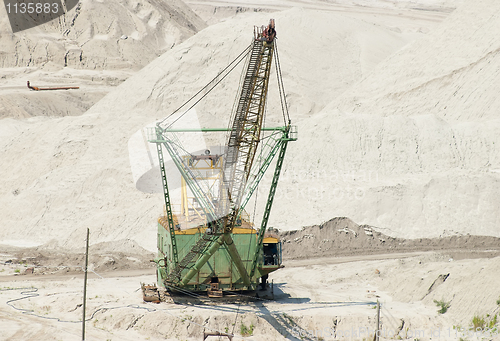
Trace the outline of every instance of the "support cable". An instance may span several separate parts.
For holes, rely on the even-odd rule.
[[[290,124],[291,123],[290,116],[288,110],[288,104],[287,106],[285,91],[283,83],[281,69],[279,60],[278,49],[276,40],[274,41],[275,47],[275,60],[277,76],[279,92],[285,126]],[[286,116],[285,118],[285,114],[286,112]],[[287,119],[288,117],[288,121],[287,123]]]
[[[239,94],[241,94],[241,93],[246,75],[244,72],[242,72],[238,83],[238,88],[236,94],[231,110],[231,117],[234,117],[236,112],[237,108],[240,98]],[[227,128],[227,131],[225,135],[225,141],[227,141],[231,132],[231,128],[233,123],[232,120],[229,120]],[[247,54],[247,58],[250,59],[251,55],[250,50]],[[249,47],[253,45],[254,44],[254,40],[252,38],[252,41],[249,46]]]
[[[160,125],[173,115],[179,111],[184,107],[192,100],[202,92],[208,88],[210,89],[199,99],[185,111],[176,119],[164,129],[168,129],[204,98],[223,80],[234,70],[239,63],[244,59],[251,49],[251,45],[250,45],[242,52],[225,68],[220,72],[206,85],[201,89],[187,101],[178,108],[168,116],[156,124]],[[237,63],[228,71],[227,71],[235,61]],[[220,80],[216,81],[220,76],[225,73],[225,74]],[[212,84],[215,80],[216,84]]]

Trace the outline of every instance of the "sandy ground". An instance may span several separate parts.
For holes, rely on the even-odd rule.
[[[245,0],[229,1],[222,0],[218,1],[199,1],[187,0],[186,2],[206,23],[213,24],[239,13],[256,12],[264,12],[271,13],[292,8],[302,8],[337,13],[361,19],[381,25],[392,26],[396,29],[409,32],[413,30],[427,32],[440,22],[463,1],[372,1],[368,0],[354,1],[347,0],[327,1],[307,1],[283,0],[270,2],[266,1],[249,1]],[[411,22],[405,19],[412,18]]]
[[[86,324],[87,339],[134,340],[200,340],[204,331],[231,332],[237,339],[260,340],[265,339],[282,340],[367,340],[374,332],[377,300],[381,305],[381,339],[430,340],[487,339],[500,340],[497,331],[470,332],[474,316],[490,323],[500,311],[500,291],[496,281],[500,265],[500,244],[497,237],[457,236],[423,240],[395,239],[377,232],[366,226],[361,227],[346,218],[338,218],[319,226],[308,227],[298,231],[282,231],[285,268],[273,273],[270,278],[275,296],[274,300],[258,299],[251,293],[242,293],[225,302],[203,297],[177,296],[173,302],[156,304],[142,302],[141,283],[156,283],[154,264],[148,261],[155,256],[134,243],[102,243],[90,247]],[[29,340],[34,339],[77,340],[81,332],[84,250],[52,250],[47,246],[29,249],[5,247],[0,255],[0,308],[2,340]],[[447,312],[439,314],[435,301],[448,303]]]
[[[197,304],[143,303],[140,284],[155,282],[154,269],[89,272],[86,333],[88,340],[106,339],[115,340],[200,340],[204,330],[235,333],[235,339],[262,340],[332,340],[336,339],[357,340],[369,339],[375,327],[376,305],[377,299],[381,304],[382,339],[437,340],[457,340],[461,337],[466,338],[474,316],[481,316],[487,320],[499,313],[500,309],[496,302],[500,297],[500,293],[495,278],[500,266],[500,257],[468,259],[467,255],[461,260],[452,259],[446,249],[439,252],[417,252],[406,254],[324,258],[312,258],[300,261],[288,260],[285,267],[271,276],[276,297],[274,301],[264,300],[250,301],[244,296],[232,303],[218,303],[205,299]],[[24,265],[5,263],[1,264],[0,287],[1,340],[30,340],[35,339],[76,340],[81,337],[82,298],[83,276],[81,271],[51,275],[32,274],[5,274],[15,268],[25,269]],[[440,314],[434,300],[449,302],[447,313]],[[252,335],[246,335],[243,328],[254,325]],[[491,338],[484,334],[489,340],[499,340],[494,332]]]
[[[133,74],[133,72],[126,70],[85,70],[48,64],[40,68],[36,67],[26,67],[6,68],[2,69],[2,82],[0,86],[0,118],[5,119],[26,119],[36,117],[53,117],[76,116],[81,115],[107,94]],[[29,80],[31,86],[44,87],[79,87],[79,89],[51,91],[30,91],[26,85]]]

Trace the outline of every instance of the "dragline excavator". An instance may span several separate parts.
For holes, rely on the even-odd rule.
[[[238,97],[228,128],[174,129],[171,124],[160,122],[148,131],[148,140],[156,144],[165,202],[164,215],[158,219],[158,257],[154,260],[157,265],[157,286],[165,292],[197,293],[206,291],[210,297],[221,297],[223,292],[257,290],[259,285],[265,287],[268,274],[282,267],[280,240],[278,236],[266,232],[269,217],[288,142],[297,140],[296,126],[292,126],[288,113],[281,75],[273,19],[267,27],[255,27],[251,44],[226,68],[215,79],[224,79],[238,63],[245,61]],[[176,133],[208,133],[227,132],[227,142],[222,153],[214,154],[207,150],[203,155],[194,155],[184,149]],[[268,194],[265,208],[259,228],[255,226],[244,209],[276,156],[275,168]],[[274,59],[284,124],[278,127],[263,127],[270,76]],[[181,210],[174,213],[165,165],[164,149],[181,175]],[[219,82],[214,80],[189,100],[196,103],[203,99]]]

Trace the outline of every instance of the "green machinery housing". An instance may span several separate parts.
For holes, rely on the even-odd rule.
[[[228,128],[174,129],[171,124],[158,123],[148,131],[148,141],[156,143],[165,202],[164,214],[158,219],[158,255],[156,259],[158,286],[173,291],[207,291],[210,296],[222,296],[223,291],[256,290],[259,284],[265,287],[268,274],[282,267],[281,244],[278,236],[266,231],[269,218],[288,142],[297,140],[297,127],[292,126],[288,113],[279,64],[273,19],[267,27],[255,27],[252,42],[233,63],[218,75],[216,79],[224,79],[237,63],[246,61],[235,108]],[[220,155],[207,151],[199,155],[194,155],[184,149],[176,133],[208,133],[226,132],[227,143]],[[275,61],[284,125],[277,127],[263,127],[272,61]],[[245,207],[257,189],[265,173],[273,163],[274,171],[260,225],[256,227],[246,212]],[[166,150],[181,176],[181,210],[173,211],[165,165],[164,152]],[[197,102],[219,83],[212,82],[190,100]]]

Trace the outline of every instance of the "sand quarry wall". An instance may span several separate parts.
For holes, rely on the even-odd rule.
[[[205,27],[205,23],[181,1],[160,1],[152,0],[127,1],[119,0],[105,1],[83,0],[64,15],[43,25],[13,34],[3,5],[0,9],[0,118],[10,117],[20,119],[36,116],[74,116],[81,115],[113,88],[154,59],[175,45],[183,41]],[[31,81],[32,86],[80,86],[79,91],[58,91],[42,92],[28,91],[25,81]]]
[[[207,26],[204,22],[181,1],[177,0],[168,1],[148,0],[129,1],[125,0],[102,1],[98,0],[80,0],[77,6],[62,16],[46,24],[24,31],[13,34],[9,22],[4,5],[0,9],[0,67],[37,67],[48,63],[58,66],[91,69],[112,69],[129,68],[138,70],[159,55]]]
[[[336,216],[347,216],[359,223],[373,225],[395,236],[412,237],[459,233],[498,235],[499,210],[498,191],[498,138],[495,133],[497,122],[492,118],[473,119],[456,96],[448,96],[449,105],[465,112],[450,119],[436,111],[425,111],[406,114],[399,109],[385,110],[399,105],[398,94],[384,91],[384,85],[392,76],[393,82],[425,84],[442,76],[444,66],[452,73],[458,69],[464,85],[484,69],[469,66],[483,58],[495,58],[499,42],[495,36],[493,16],[500,8],[492,0],[460,6],[435,32],[402,49],[408,40],[393,30],[333,14],[295,9],[273,14],[277,22],[281,62],[292,116],[300,130],[300,140],[291,144],[269,225],[284,229],[294,229],[328,220]],[[91,227],[95,241],[133,239],[149,249],[155,249],[155,221],[163,205],[161,193],[145,193],[136,189],[129,154],[129,139],[144,126],[167,115],[211,79],[249,43],[253,25],[267,22],[269,14],[250,14],[209,27],[161,56],[105,97],[81,117],[37,118],[22,121],[6,120],[0,155],[3,165],[0,176],[2,226],[0,241],[11,244],[42,243],[55,239],[64,246],[82,245],[86,227]],[[235,94],[235,86],[228,86],[198,108],[200,125],[226,125]],[[474,54],[457,49],[452,57],[463,63],[440,61],[451,58],[442,42],[460,44],[464,39],[463,25],[477,27],[466,39],[477,45]],[[427,92],[438,101],[455,87],[450,78],[444,77],[441,85]],[[361,99],[371,103],[371,110],[360,110],[357,92],[366,91]],[[489,77],[488,91],[495,92],[495,77]],[[276,112],[279,103],[270,100],[268,112]],[[417,97],[423,92],[407,90],[404,96]],[[423,63],[431,55],[435,60],[431,63]],[[488,92],[475,100],[482,101]],[[262,211],[263,200],[256,209]],[[413,80],[420,71],[419,81]]]
[[[493,1],[480,1],[462,5],[435,30],[425,37],[407,46],[378,65],[375,70],[331,103],[320,113],[301,123],[301,140],[291,147],[286,172],[291,178],[280,187],[292,198],[304,196],[305,200],[290,200],[290,207],[281,206],[274,213],[289,217],[288,225],[302,220],[299,208],[320,221],[333,215],[348,216],[359,223],[365,223],[387,229],[386,233],[407,237],[432,236],[454,233],[467,233],[499,236],[500,202],[497,195],[500,184],[500,149],[498,107],[500,40],[498,36],[500,5]],[[302,185],[306,192],[298,192],[294,183]],[[307,153],[301,152],[301,146],[308,146]]]

